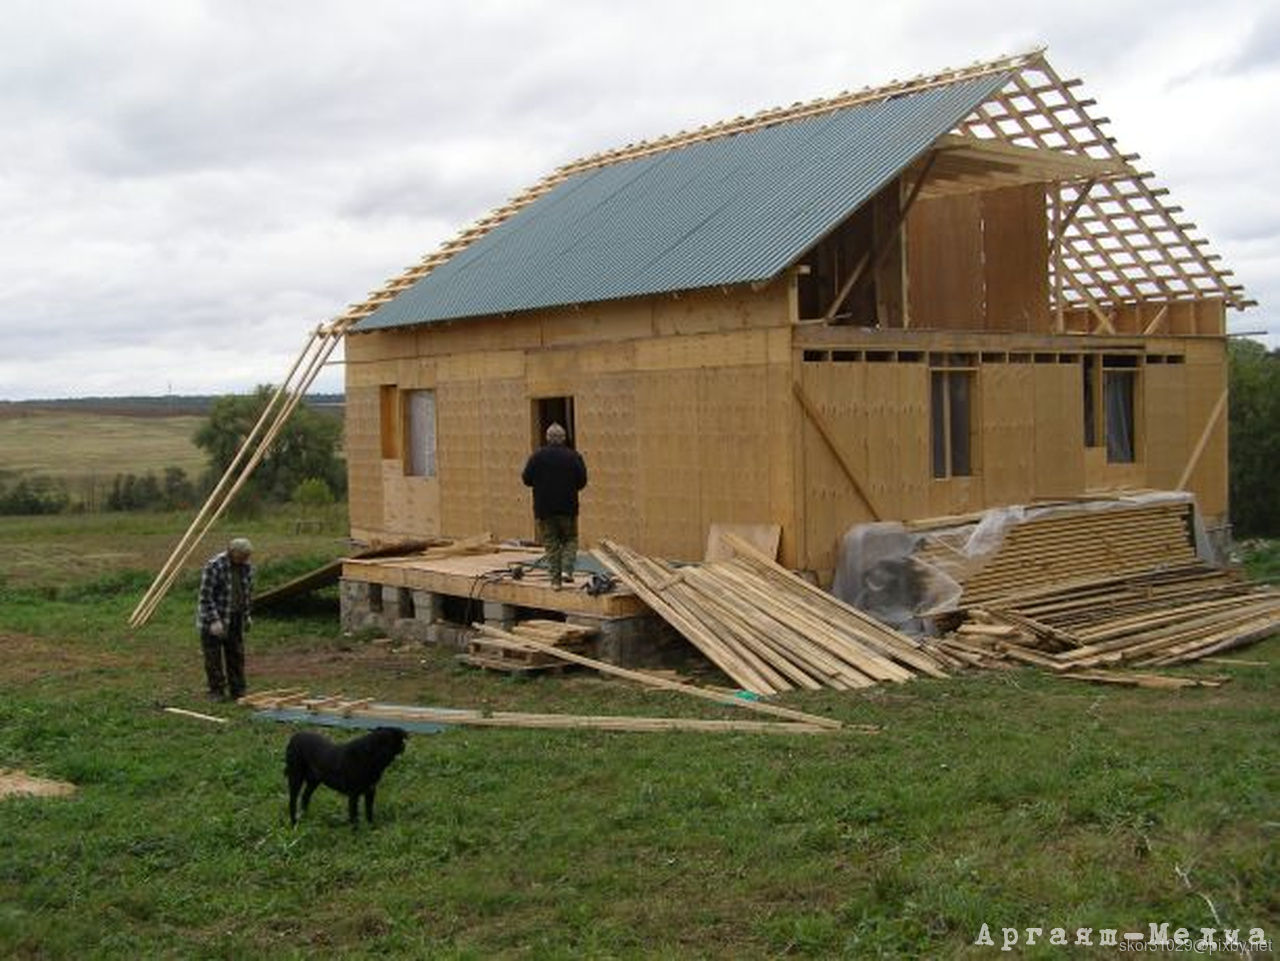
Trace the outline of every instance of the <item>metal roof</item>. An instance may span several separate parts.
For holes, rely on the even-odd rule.
[[[666,150],[574,173],[388,300],[354,326],[360,331],[767,280],[800,258],[809,248],[870,199],[922,153],[1008,83],[1013,71],[1006,70]]]

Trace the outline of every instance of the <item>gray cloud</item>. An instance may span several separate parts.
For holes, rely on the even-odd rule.
[[[1157,20],[1141,0],[1044,5],[998,0],[977,9],[939,0],[872,6],[829,0],[776,3],[556,0],[516,5],[495,0],[450,4],[397,0],[260,3],[249,0],[118,0],[114,2],[10,0],[0,41],[0,310],[0,397],[238,389],[281,377],[312,329],[562,162],[600,150],[737,115],[1048,43],[1050,59],[1064,75],[1082,75],[1124,149],[1139,150],[1243,282],[1265,304],[1280,303],[1280,196],[1271,159],[1280,57],[1276,12],[1262,0],[1228,0],[1214,7],[1183,0],[1163,4]],[[1266,307],[1240,321],[1248,328],[1280,326]]]

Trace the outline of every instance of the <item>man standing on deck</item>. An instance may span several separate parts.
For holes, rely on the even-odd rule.
[[[245,693],[244,658],[244,633],[249,629],[253,579],[253,568],[250,562],[253,547],[247,538],[238,537],[230,540],[226,550],[209,559],[202,570],[198,605],[197,620],[204,660],[209,697],[214,700],[237,699]]]
[[[529,457],[522,474],[523,483],[533,489],[534,511],[538,524],[540,538],[545,550],[552,587],[559,589],[563,580],[571,583],[577,555],[577,522],[579,510],[578,492],[587,485],[587,470],[583,457],[567,445],[567,433],[561,425],[554,423],[546,429],[546,444]]]

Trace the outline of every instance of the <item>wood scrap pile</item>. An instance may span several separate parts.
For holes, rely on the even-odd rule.
[[[993,599],[994,603],[968,609],[967,622],[934,644],[939,654],[976,667],[997,667],[1012,661],[1038,666],[1073,679],[1126,683],[1125,677],[1144,686],[1181,686],[1197,680],[1162,676],[1106,675],[1099,671],[1118,667],[1161,668],[1190,662],[1259,640],[1280,630],[1280,591],[1265,585],[1252,584],[1200,563],[1192,563],[1126,576],[1085,580]]]
[[[830,595],[777,564],[740,539],[729,535],[725,539],[735,553],[731,559],[709,564],[676,568],[664,561],[642,555],[607,540],[594,553],[629,588],[745,691],[766,695],[794,689],[857,689],[887,681],[904,682],[919,673],[945,677],[941,664],[921,644]]]
[[[470,638],[467,651],[459,659],[474,666],[511,673],[523,673],[563,667],[566,661],[532,645],[521,647],[498,643],[492,638],[483,634]],[[582,654],[591,647],[597,631],[593,628],[550,620],[532,619],[517,623],[512,630],[512,635],[538,642],[539,647],[557,648]]]

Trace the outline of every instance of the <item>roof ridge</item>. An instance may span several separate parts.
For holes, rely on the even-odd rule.
[[[754,114],[716,122],[698,128],[592,154],[561,166],[551,176],[567,177],[579,172],[697,143],[845,109],[862,104],[904,95],[1010,70],[1022,69],[1042,59],[1047,47],[1039,46],[1020,54],[1004,55],[994,60],[976,61],[965,67],[947,68],[900,81],[896,79],[877,87],[866,86],[856,91],[844,91],[834,96],[794,103],[788,107],[767,108]]]

